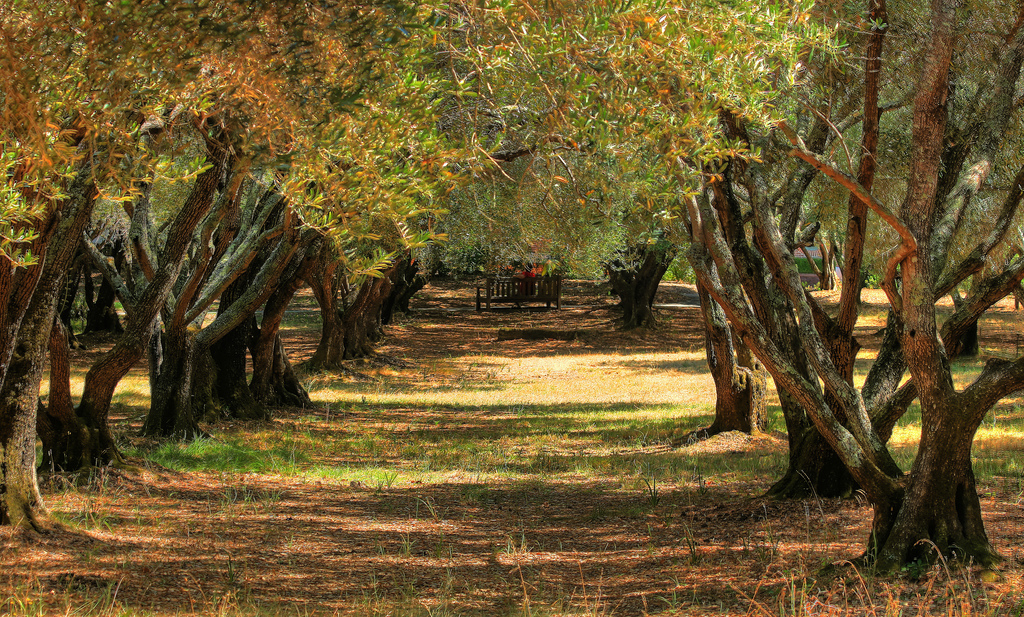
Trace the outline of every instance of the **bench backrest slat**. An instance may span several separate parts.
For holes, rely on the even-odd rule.
[[[486,283],[489,297],[493,298],[510,297],[524,297],[557,298],[560,293],[561,278],[556,276],[542,276],[537,277],[514,278],[504,277],[488,277]]]

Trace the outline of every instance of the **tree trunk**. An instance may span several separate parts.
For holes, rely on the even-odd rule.
[[[99,276],[100,281],[98,291],[93,295],[94,286],[92,268],[87,264],[85,268],[85,297],[88,308],[86,318],[86,323],[83,333],[106,332],[119,334],[124,331],[121,322],[115,308],[116,294],[113,286],[103,275]],[[123,244],[118,240],[113,247],[115,267],[120,269],[125,262]]]
[[[86,256],[81,251],[75,259],[74,264],[66,277],[58,302],[58,316],[63,325],[62,331],[65,333],[69,347],[75,349],[84,348],[75,335],[73,331],[72,321],[74,317],[74,304],[78,294],[83,272],[86,267]]]
[[[993,565],[999,559],[987,537],[981,515],[981,508],[971,461],[971,447],[977,426],[965,418],[977,417],[978,413],[973,410],[967,414],[955,413],[956,421],[924,422],[918,454],[910,474],[905,494],[894,496],[893,501],[899,507],[890,509],[896,515],[876,514],[869,546],[869,554],[876,553],[878,568],[883,571],[893,570],[906,563],[918,561],[930,563],[939,555],[985,566]]]
[[[37,420],[37,433],[42,443],[42,459],[40,467],[43,471],[76,470],[89,465],[91,440],[75,412],[70,389],[70,369],[68,339],[64,331],[64,324],[58,317],[52,328],[49,344],[50,378],[48,401],[45,407],[40,404]]]
[[[46,269],[20,328],[17,341],[0,394],[0,523],[20,527],[30,526],[42,531],[45,512],[38,489],[36,475],[36,442],[40,384],[53,324],[56,320],[56,298],[60,285],[60,276],[66,272],[66,267],[55,266],[54,262],[60,260],[55,251],[47,256]]]
[[[266,405],[291,405],[300,407],[313,404],[307,392],[295,375],[283,347],[280,337],[280,326],[289,303],[308,276],[316,254],[320,249],[320,240],[314,240],[311,245],[300,248],[293,258],[293,263],[281,278],[274,292],[267,301],[260,326],[252,329],[250,352],[252,357],[253,373],[249,386],[256,400]]]
[[[36,473],[36,416],[23,413],[10,413],[9,404],[6,400],[0,404],[0,445],[0,525],[8,525],[16,527],[30,527],[42,532],[46,526],[45,520],[46,512],[38,487]]]
[[[249,388],[246,373],[248,343],[251,331],[255,328],[254,316],[241,325],[235,328],[207,349],[197,350],[192,400],[196,415],[207,423],[222,419],[265,420],[269,418],[269,410],[256,399]]]
[[[197,350],[197,369],[193,386],[193,402],[198,416],[209,422],[224,418],[231,418],[247,420],[264,420],[269,418],[269,411],[255,399],[249,387],[246,372],[248,344],[255,327],[255,315],[250,316],[206,349]],[[241,276],[222,294],[218,309],[219,315],[227,311],[233,302],[241,297],[252,281],[251,272]]]
[[[390,325],[394,312],[409,313],[409,303],[414,294],[421,290],[427,283],[426,277],[419,273],[419,267],[411,255],[411,251],[407,251],[403,259],[397,262],[395,271],[391,276],[393,286],[382,307],[381,320],[382,325]]]
[[[24,314],[0,383],[0,523],[17,527],[31,527],[41,531],[48,526],[45,520],[46,513],[39,493],[36,475],[36,440],[40,385],[53,325],[56,320],[58,295],[74,257],[77,242],[90,218],[96,195],[90,162],[84,162],[67,188],[68,199],[54,207],[59,213],[57,226],[44,254],[38,281]]]
[[[382,278],[376,279],[369,279],[362,284],[354,302],[342,310],[341,319],[344,329],[343,343],[344,347],[343,359],[349,359],[371,355],[375,344],[383,339],[383,331],[381,318],[382,306],[388,295],[392,286],[390,279],[391,270],[387,270]]]
[[[194,333],[185,332],[167,332],[163,338],[163,358],[151,397],[151,407],[143,428],[143,434],[154,437],[172,437],[183,440],[190,440],[202,434],[198,426],[192,403],[192,387],[197,348]]]
[[[16,350],[12,356],[0,394],[0,524],[44,530],[46,513],[38,488],[36,473],[36,457],[37,417],[39,401],[39,385],[44,366],[45,354],[55,314],[52,295],[41,286],[33,300],[20,330]],[[54,283],[51,277],[43,277],[40,283]]]
[[[781,499],[796,499],[814,496],[825,498],[837,497],[847,498],[853,495],[858,486],[842,461],[816,428],[812,424],[802,432],[790,437],[791,451],[786,473],[766,492],[769,497]]]
[[[962,357],[976,357],[979,353],[980,349],[979,344],[979,319],[977,317],[959,330],[962,332],[959,336],[954,336],[949,340],[943,339],[948,353],[951,357],[957,358]],[[964,299],[956,289],[950,295],[953,301],[955,310],[959,310],[964,305]]]
[[[819,249],[822,257],[822,261],[821,272],[819,276],[819,288],[822,290],[833,290],[836,286],[836,281],[834,251],[830,250],[826,240],[822,240],[819,245]]]
[[[967,328],[960,340],[961,349],[955,357],[974,357],[978,356],[980,352],[979,339],[979,324],[978,320],[974,320]]]
[[[307,363],[307,368],[311,370],[321,370],[341,367],[341,363],[345,358],[345,333],[340,311],[333,307],[333,301],[327,306],[321,305],[321,335],[316,349],[313,356]]]
[[[166,318],[162,361],[145,430],[147,434],[190,439],[200,434],[196,420],[202,415],[266,417],[266,410],[252,396],[245,379],[245,353],[249,338],[246,328],[258,308],[267,301],[298,248],[317,232],[295,225],[281,194],[271,189],[261,196],[252,217],[237,218],[241,213],[241,173],[237,171],[220,198],[232,218],[212,217],[206,226],[204,238],[213,238],[215,247],[205,246],[193,261],[195,267],[180,283],[182,288]],[[217,315],[211,323],[202,325],[209,306],[220,299]],[[217,227],[222,221],[227,225],[222,229]]]
[[[935,306],[936,283],[942,274],[935,269],[932,248],[942,246],[942,239],[933,234],[940,211],[937,207],[938,181],[941,177],[943,148],[948,126],[947,98],[954,49],[962,40],[957,0],[937,0],[932,4],[931,33],[915,98],[909,180],[905,201],[901,204],[900,215],[917,246],[903,252],[906,257],[899,264],[901,279],[901,345],[919,398],[922,419],[921,441],[904,491],[885,494],[867,491],[876,512],[869,549],[877,552],[877,568],[890,571],[916,560],[931,561],[936,554],[990,566],[997,558],[984,531],[970,457],[974,435],[985,413],[1003,396],[1019,388],[1024,378],[1024,359],[1014,363],[990,362],[975,381],[960,393],[955,389],[945,348],[938,336]],[[1005,90],[1004,103],[1011,106],[1020,70],[1024,39],[1017,35],[1013,57],[1013,82],[996,85]],[[1020,200],[1020,191],[1016,192],[1014,209]]]
[[[312,402],[306,390],[297,377],[286,354],[279,334],[274,334],[272,339],[266,367],[262,372],[258,381],[255,373],[253,379],[253,385],[258,386],[253,394],[264,404],[287,405],[298,407],[312,406]]]
[[[621,324],[622,329],[653,328],[656,324],[653,306],[658,287],[676,253],[676,248],[663,239],[654,244],[633,244],[622,250],[616,258],[606,263],[605,267],[612,289],[620,298],[620,307],[624,312]]]
[[[859,487],[839,456],[810,421],[806,421],[801,427],[790,427],[790,456],[786,472],[768,491],[768,495],[775,498],[802,498],[810,496],[849,498]],[[823,337],[827,343],[831,357],[837,369],[842,371],[844,380],[852,384],[853,364],[860,346],[849,332],[844,333],[833,321],[826,321],[818,325],[819,330],[826,330]],[[839,422],[845,424],[847,420],[842,412],[843,406],[830,391],[826,391],[824,395],[827,405],[834,410]],[[802,409],[792,412],[807,416]]]
[[[373,345],[382,338],[381,314],[382,306],[392,287],[390,277],[394,267],[385,271],[380,278],[368,277],[359,287],[353,300],[345,306],[339,306],[333,270],[328,268],[325,274],[310,280],[311,287],[320,305],[322,321],[321,337],[316,352],[307,364],[312,370],[338,368],[343,360],[368,356],[373,352]],[[316,268],[324,273],[324,268]]]
[[[767,394],[767,375],[756,360],[734,346],[734,338],[723,311],[707,293],[704,287],[698,283],[698,288],[704,325],[707,362],[715,384],[716,393],[715,418],[709,427],[698,430],[684,438],[681,442],[702,438],[728,431],[739,431],[748,433],[767,430],[766,398]]]
[[[849,497],[859,488],[856,481],[839,456],[808,418],[802,428],[790,427],[790,456],[786,474],[768,490],[768,495],[780,498],[797,498],[815,495],[822,497]],[[843,270],[844,279],[838,315],[834,321],[818,317],[817,328],[822,334],[835,367],[845,380],[852,385],[853,369],[859,347],[852,335],[857,320],[860,294],[865,278],[862,270],[864,242],[867,233],[868,203],[851,193],[849,199]],[[863,130],[861,140],[861,156],[858,168],[858,182],[869,191],[873,185],[876,172],[880,114],[878,99],[880,89],[881,55],[886,34],[886,25],[871,29],[865,59],[865,80]],[[820,289],[834,289],[834,252],[827,249],[825,242],[821,242],[822,265]],[[887,17],[885,2],[870,2],[870,16],[873,22],[885,24]],[[831,409],[841,410],[843,406],[837,403],[833,394],[826,392],[825,399]],[[800,413],[806,420],[806,413],[801,409]]]

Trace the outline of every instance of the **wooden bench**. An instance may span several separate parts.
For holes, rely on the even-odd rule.
[[[499,277],[487,277],[485,285],[478,285],[476,289],[476,310],[481,311],[483,306],[490,311],[492,303],[509,303],[514,304],[518,307],[527,302],[545,302],[549,309],[553,302],[556,309],[560,309],[561,283],[561,276],[540,276],[531,278]]]

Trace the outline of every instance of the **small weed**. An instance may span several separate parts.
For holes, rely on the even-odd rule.
[[[412,556],[413,549],[415,545],[415,541],[411,540],[410,535],[408,534],[403,534],[401,537],[400,554],[405,557],[409,557]]]
[[[398,476],[398,471],[390,472],[384,471],[377,479],[375,485],[375,491],[379,493],[392,488]]]
[[[657,483],[657,477],[652,473],[643,479],[645,486],[646,503],[651,509],[656,508],[660,501],[659,489]]]
[[[501,549],[501,553],[517,560],[522,558],[529,554],[530,548],[526,539],[525,532],[521,532],[518,541],[511,536],[508,536],[505,544]]]
[[[683,542],[688,554],[688,558],[690,565],[697,565],[703,560],[698,550],[699,544],[698,540],[689,525],[685,523],[682,523],[683,533]]]
[[[425,511],[429,513],[430,519],[439,520],[437,508],[435,503],[432,497],[429,496],[425,498],[421,498],[417,497],[416,514],[417,518],[419,517],[420,505],[424,507]]]
[[[698,495],[704,495],[709,492],[708,483],[699,466],[695,462],[692,478],[697,486],[697,491]]]
[[[682,605],[682,598],[679,591],[682,587],[678,579],[673,578],[672,581],[673,585],[666,596],[656,596],[661,602],[665,604],[666,609],[670,611],[675,611],[680,609]]]
[[[431,552],[432,556],[439,559],[444,558],[452,559],[454,552],[452,546],[446,542],[442,532],[440,539],[435,544]]]

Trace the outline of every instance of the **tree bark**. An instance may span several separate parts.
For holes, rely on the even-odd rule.
[[[419,272],[419,268],[410,251],[406,251],[404,257],[396,263],[396,268],[391,277],[393,286],[382,306],[381,321],[382,325],[390,325],[395,312],[409,313],[409,303],[414,294],[421,290],[427,283],[426,277]]]
[[[656,293],[662,279],[676,254],[676,248],[663,239],[653,244],[631,244],[620,251],[618,256],[604,265],[613,291],[619,296],[623,315],[621,325],[622,329],[651,328],[656,327],[656,319],[653,309]]]
[[[17,527],[31,527],[39,531],[47,529],[46,512],[39,493],[36,475],[36,440],[40,385],[53,325],[56,321],[58,297],[62,289],[62,282],[74,259],[77,240],[88,223],[96,197],[90,162],[85,161],[66,188],[68,198],[53,206],[56,216],[56,228],[40,255],[42,262],[34,292],[24,312],[8,361],[2,370],[4,379],[0,383],[0,523]]]
[[[739,431],[748,433],[767,430],[767,375],[759,363],[744,349],[737,349],[734,344],[734,338],[724,312],[708,294],[702,285],[697,284],[704,324],[706,358],[715,384],[716,396],[714,421],[708,428],[699,429],[679,441],[690,441],[728,431]]]
[[[253,372],[249,387],[257,401],[267,405],[290,405],[300,407],[313,404],[307,392],[295,375],[280,338],[280,327],[286,310],[295,293],[300,289],[309,275],[316,256],[320,250],[322,239],[318,237],[298,249],[289,267],[279,281],[274,292],[267,301],[259,328],[253,328],[250,349],[252,358]]]
[[[43,471],[59,471],[75,470],[88,466],[94,443],[75,412],[70,389],[70,368],[68,339],[64,331],[63,323],[58,317],[52,328],[49,344],[50,377],[49,394],[46,406],[40,405],[37,420],[37,432],[42,445],[42,459],[40,467]]]
[[[266,368],[257,383],[255,374],[253,379],[254,383],[258,387],[255,391],[256,398],[265,404],[282,405],[288,405],[298,407],[312,406],[312,402],[307,391],[298,378],[284,349],[279,333],[275,333],[271,342],[271,350],[267,355]]]
[[[833,249],[831,249],[827,240],[823,239],[819,244],[819,248],[822,258],[822,271],[819,277],[819,288],[822,290],[833,290],[836,286],[835,259]]]
[[[976,428],[961,422],[949,422],[928,433],[923,432],[918,454],[910,473],[911,480],[901,500],[895,495],[890,506],[879,513],[877,507],[867,554],[877,559],[876,566],[883,571],[891,571],[909,562],[931,563],[941,556],[988,567],[999,560],[985,532],[970,454]],[[888,515],[891,510],[896,510],[895,516]]]
[[[119,334],[123,332],[123,327],[115,308],[116,294],[114,288],[106,278],[101,276],[98,290],[94,293],[95,286],[91,269],[86,269],[85,296],[88,308],[86,318],[86,323],[83,333],[104,332]],[[123,262],[123,257],[118,258]]]
[[[834,321],[819,314],[817,325],[826,341],[832,362],[846,381],[852,385],[853,369],[859,347],[852,335],[858,316],[860,291],[864,280],[862,266],[868,219],[868,203],[852,192],[849,198],[843,271],[844,278],[838,314]],[[803,428],[790,433],[791,453],[786,474],[770,488],[768,494],[774,497],[804,497],[812,494],[822,497],[848,497],[858,489],[857,483],[838,455],[815,426],[808,422]],[[868,37],[864,68],[865,82],[860,159],[857,178],[861,186],[870,192],[876,173],[880,115],[879,98],[882,70],[882,51],[887,29],[887,12],[884,0],[869,1],[869,18],[875,24]],[[824,241],[820,243],[822,255],[821,289],[834,289],[834,268],[832,256]],[[841,411],[842,405],[827,391],[824,395],[830,408]],[[845,423],[847,419],[839,411],[838,420]]]
[[[193,402],[200,417],[209,422],[224,418],[248,420],[265,420],[269,418],[269,410],[255,398],[250,390],[246,374],[247,354],[250,338],[255,328],[255,315],[250,315],[247,319],[227,332],[224,336],[205,349],[199,350],[197,368],[194,386]],[[218,309],[218,315],[225,313],[235,301],[240,299],[252,281],[252,274],[240,276],[221,296]]]
[[[62,331],[66,334],[68,344],[70,348],[84,348],[73,332],[74,304],[78,295],[86,265],[87,258],[80,250],[67,276],[58,300],[58,316],[63,325]]]
[[[197,351],[194,334],[184,329],[165,333],[163,340],[163,361],[155,381],[156,385],[151,396],[151,407],[143,428],[143,435],[155,437],[170,437],[182,440],[191,440],[203,434],[198,425],[192,402],[192,387]]]
[[[320,307],[322,322],[321,337],[314,355],[306,365],[312,370],[339,368],[344,360],[362,357],[372,354],[374,344],[383,336],[381,318],[383,304],[391,291],[392,285],[390,278],[395,268],[391,267],[384,271],[380,277],[367,277],[358,287],[352,300],[348,302],[339,301],[339,290],[345,283],[338,275],[338,263],[325,248],[318,257],[314,270],[321,274],[310,278],[309,283]]]
[[[944,337],[944,344],[950,357],[973,357],[979,355],[979,318],[975,317],[966,324],[959,327],[956,337]],[[963,306],[965,301],[956,289],[951,294],[955,309],[959,311]]]

